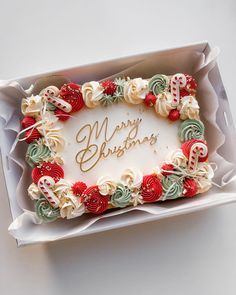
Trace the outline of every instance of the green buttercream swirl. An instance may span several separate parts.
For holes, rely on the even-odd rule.
[[[35,206],[35,210],[38,217],[45,222],[51,222],[57,219],[60,215],[60,209],[58,208],[53,208],[46,199],[42,196],[36,201]]]
[[[205,128],[203,123],[199,120],[189,119],[187,119],[180,124],[179,131],[179,137],[181,142],[184,142],[193,139],[203,139],[204,135]]]
[[[116,86],[116,90],[114,94],[113,95],[113,99],[114,103],[119,103],[117,102],[123,101],[124,97],[124,83],[127,81],[124,79],[120,78],[116,78],[114,81],[114,82]]]
[[[182,180],[179,177],[179,176],[173,174],[171,175],[170,175],[163,177],[162,181],[163,191],[164,200],[169,199],[175,199],[182,196],[183,186]]]
[[[150,79],[148,86],[150,91],[156,96],[161,93],[167,91],[169,86],[169,78],[167,76],[159,74],[158,74],[154,76]]]
[[[118,184],[116,189],[112,196],[111,197],[111,202],[113,206],[117,207],[121,207],[121,208],[125,207],[129,204],[131,197],[131,192],[127,187],[122,184]]]
[[[42,139],[38,139],[40,140],[36,140],[30,144],[29,145],[26,154],[26,160],[31,167],[33,167],[38,164],[39,164],[44,161],[45,158],[49,157],[51,153],[48,147],[43,144]]]
[[[106,107],[110,105],[114,102],[114,100],[113,96],[105,94],[104,95],[100,100],[101,104],[105,107]]]

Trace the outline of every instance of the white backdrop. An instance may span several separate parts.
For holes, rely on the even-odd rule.
[[[145,224],[74,239],[18,249],[13,238],[8,235],[7,228],[11,221],[10,212],[1,169],[0,218],[0,294],[21,295],[30,293],[47,295],[56,294],[119,294],[182,294],[197,294],[236,295],[236,204],[229,205],[201,212]],[[113,1],[86,1],[76,0],[66,1],[0,0],[0,79],[16,77],[107,59],[186,44],[207,39],[212,45],[218,45],[221,49],[219,60],[220,68],[234,115],[236,109],[235,94],[236,42],[236,0],[215,1],[211,0],[185,1],[131,1],[127,0]]]

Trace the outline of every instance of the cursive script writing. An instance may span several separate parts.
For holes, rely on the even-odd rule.
[[[123,156],[126,151],[137,145],[148,143],[151,145],[155,144],[157,140],[157,135],[152,134],[141,139],[138,139],[137,137],[139,129],[142,119],[138,118],[134,120],[128,120],[117,125],[115,127],[112,132],[108,132],[109,122],[107,116],[103,121],[101,126],[97,120],[93,125],[89,124],[85,124],[78,132],[76,136],[76,141],[80,144],[84,144],[84,148],[79,151],[76,156],[76,162],[79,164],[81,171],[86,172],[92,169],[100,160],[108,157],[112,155],[119,157]],[[112,147],[108,146],[120,130],[129,128],[128,134],[121,144],[122,145]],[[101,144],[98,144],[97,140],[101,140]]]

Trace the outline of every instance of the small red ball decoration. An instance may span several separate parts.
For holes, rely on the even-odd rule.
[[[27,116],[23,118],[21,122],[21,125],[23,129],[27,128],[35,124],[36,122],[36,120],[34,118]]]
[[[81,197],[81,202],[83,202],[85,206],[86,209],[90,212],[96,214],[100,214],[107,210],[108,208],[108,196],[104,196],[100,194],[99,190],[97,185],[93,185],[95,186],[88,187],[83,193]]]
[[[180,114],[178,110],[176,109],[174,109],[170,111],[168,116],[169,120],[174,121],[175,121],[179,120],[180,116]]]
[[[189,160],[190,151],[193,144],[197,143],[201,143],[206,144],[204,141],[200,140],[193,139],[188,141],[187,141],[182,144],[181,148],[183,152],[183,153]],[[208,156],[208,154],[204,157],[200,157],[198,158],[198,162],[205,162],[207,160]]]
[[[42,136],[36,128],[32,128],[34,129],[30,129],[25,132],[25,141],[29,144],[33,142],[33,141],[38,139],[42,137]]]
[[[103,81],[101,84],[104,89],[103,92],[104,93],[108,95],[113,95],[115,93],[116,89],[116,85],[113,81],[109,80],[105,80],[107,81]]]
[[[63,121],[67,121],[70,117],[70,115],[62,110],[58,109],[57,108],[54,112],[54,113],[59,120],[65,122]]]
[[[161,172],[163,176],[166,176],[171,175],[174,170],[174,166],[171,164],[163,164],[161,168],[162,172]]]
[[[141,188],[141,195],[143,199],[144,202],[154,202],[158,200],[161,197],[163,190],[161,182],[159,179],[156,175],[147,175],[143,177],[143,180]]]
[[[79,182],[74,183],[72,187],[71,188],[74,195],[79,196],[82,194],[87,187],[87,185],[83,182],[77,181]]]
[[[57,182],[62,178],[64,177],[64,171],[62,168],[62,167],[55,163],[45,162],[39,167],[35,167],[32,171],[32,179],[35,184],[37,184],[39,180],[42,176],[50,176],[53,178],[55,182]]]
[[[67,83],[69,84],[64,84],[61,88],[59,94],[60,97],[70,104],[71,104],[72,108],[72,111],[70,112],[76,112],[80,110],[84,105],[84,103],[81,91],[81,86],[77,84],[73,83]]]
[[[152,107],[156,102],[156,98],[157,99],[155,95],[151,93],[148,93],[145,98],[144,102],[148,107]]]
[[[183,186],[184,184],[184,188],[183,195],[186,197],[192,197],[196,195],[198,188],[197,189],[197,184],[195,180],[190,178],[186,178],[184,181]]]

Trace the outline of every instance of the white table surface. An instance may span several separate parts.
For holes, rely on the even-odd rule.
[[[193,294],[236,295],[236,204],[233,204],[196,213],[98,234],[41,245],[17,248],[15,241],[6,231],[11,221],[9,208],[1,170],[0,243],[0,294],[20,295],[31,294],[120,294],[170,294]],[[222,49],[219,60],[220,68],[231,105],[233,114],[236,110],[235,84],[236,52],[236,0],[160,1],[122,1],[84,1],[78,0],[64,1],[60,0],[54,1],[22,1],[0,0],[0,79],[16,77],[122,56],[176,46],[208,39],[212,45],[217,45]]]

